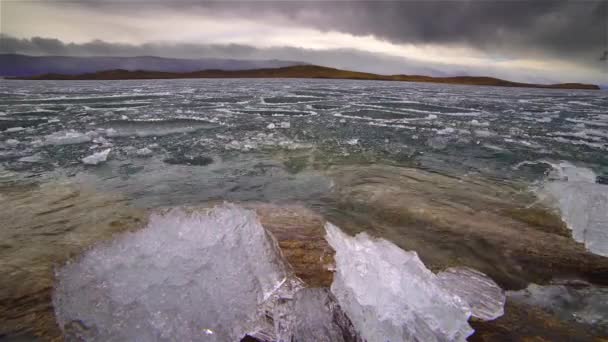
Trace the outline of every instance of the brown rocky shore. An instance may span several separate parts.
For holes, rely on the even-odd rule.
[[[365,214],[360,217],[317,212],[298,204],[240,203],[244,207],[255,211],[264,227],[275,237],[284,256],[296,275],[310,288],[329,287],[333,279],[333,251],[325,239],[324,225],[328,219],[351,233],[364,230],[374,235],[392,239],[403,248],[410,248],[418,251],[422,260],[435,272],[455,265],[475,267],[489,275],[505,289],[518,289],[533,281],[540,283],[549,281],[552,275],[571,275],[597,284],[606,282],[608,259],[590,254],[582,246],[568,237],[559,222],[540,209],[512,213],[516,208],[502,200],[510,191],[479,182],[471,182],[467,186],[475,196],[468,196],[469,208],[455,204],[463,189],[460,182],[432,174],[406,169],[382,171],[371,168],[341,169],[334,200],[352,208],[349,212]],[[0,298],[0,336],[34,335],[46,340],[62,340],[61,333],[55,322],[51,300],[54,277],[53,270],[91,246],[118,233],[142,227],[147,218],[144,212],[131,208],[121,197],[102,195],[86,190],[62,186],[33,186],[28,189],[4,189],[0,202],[6,210],[2,211],[0,220],[8,224],[0,251],[2,260],[10,260],[12,264],[2,264],[0,271],[7,276],[2,278]],[[543,309],[514,301],[507,297],[505,314],[496,320],[485,322],[470,320],[476,332],[468,340],[475,341],[602,341],[602,337],[582,324],[564,320]],[[441,252],[451,242],[464,234],[466,240],[459,257]],[[390,225],[416,227],[401,239],[391,235]],[[390,178],[391,188],[383,188],[379,179],[367,179],[381,174]],[[27,249],[19,244],[19,236],[37,237],[29,242]],[[433,191],[443,191],[445,200],[438,202],[434,200]],[[350,185],[341,188],[340,183]],[[438,185],[435,190],[429,184]]]
[[[467,76],[445,77],[436,77],[416,75],[383,75],[345,70],[312,65],[298,65],[279,68],[230,71],[222,70],[205,70],[193,72],[180,73],[139,70],[135,71],[123,70],[110,70],[76,75],[58,74],[45,74],[31,77],[13,78],[7,79],[41,80],[118,80],[141,79],[185,79],[208,78],[284,78],[339,79],[395,81],[453,84],[484,86],[517,87],[560,89],[573,89],[600,90],[599,86],[591,84],[573,83],[547,84],[538,84],[514,82],[491,77]]]

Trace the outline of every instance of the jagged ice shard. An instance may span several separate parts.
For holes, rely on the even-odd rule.
[[[258,330],[273,330],[268,325],[265,312],[274,308],[271,302],[277,299],[277,293],[288,296],[298,288],[297,280],[289,279],[289,273],[274,240],[260,224],[255,213],[235,206],[225,205],[206,212],[186,212],[175,208],[164,214],[152,214],[147,227],[136,232],[127,234],[106,245],[97,246],[86,253],[76,262],[67,264],[57,274],[57,282],[53,300],[58,322],[69,340],[108,341],[237,341],[245,335]]]
[[[255,212],[228,204],[209,209],[186,210],[176,209],[152,214],[146,227],[95,247],[58,271],[53,301],[57,320],[68,341],[238,341],[247,335],[259,341],[384,341],[462,341],[473,332],[467,321],[471,314],[482,319],[490,319],[502,314],[503,292],[482,273],[462,268],[449,269],[437,275],[426,268],[415,252],[408,252],[385,240],[371,238],[365,234],[350,237],[331,224],[326,225],[327,239],[336,252],[335,258],[337,269],[330,291],[322,288],[306,288],[292,273],[273,237],[260,223]]]
[[[604,256],[608,256],[608,185],[596,183],[596,176],[591,169],[575,166],[569,163],[563,162],[558,164],[550,164],[554,169],[550,175],[554,180],[546,182],[540,190],[539,194],[547,200],[547,196],[559,210],[564,221],[571,230],[574,239],[585,244],[586,248],[593,253]]]
[[[426,268],[415,252],[404,251],[392,243],[382,239],[375,239],[363,232],[351,238],[329,222],[326,227],[328,241],[335,250],[336,272],[331,288],[339,303],[363,339],[369,342],[400,341],[463,341],[474,331],[467,322],[473,311],[482,319],[491,319],[502,315],[505,297],[503,291],[486,276],[478,272],[474,272],[474,277],[467,279],[473,274],[464,269],[452,269],[436,275]]]

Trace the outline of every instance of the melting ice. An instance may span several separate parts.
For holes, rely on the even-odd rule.
[[[343,310],[349,317],[362,338],[370,342],[379,341],[463,341],[474,331],[467,322],[472,313],[483,319],[493,319],[503,314],[504,294],[498,286],[483,274],[454,270],[436,275],[426,268],[415,252],[404,251],[391,242],[381,239],[373,239],[365,233],[361,233],[351,238],[329,222],[326,227],[328,241],[335,250],[336,273],[331,288]]]
[[[608,256],[608,185],[596,184],[596,176],[592,170],[582,167],[578,167],[566,162],[556,164],[548,163],[554,168],[549,177],[554,180],[545,183],[540,191],[541,196],[553,202],[555,206],[559,209],[563,219],[571,230],[575,240],[584,243],[589,251],[604,256]]]
[[[271,234],[263,228],[254,212],[231,205],[222,205],[212,209],[190,210],[175,209],[151,215],[147,227],[91,249],[80,258],[59,270],[53,300],[58,323],[69,340],[105,341],[109,340],[148,341],[238,341],[247,335],[266,341],[462,341],[473,332],[467,321],[471,315],[484,319],[494,319],[502,314],[504,299],[503,291],[483,274],[469,269],[449,269],[436,275],[426,268],[415,252],[406,252],[386,240],[369,238],[365,233],[350,237],[331,224],[326,224],[327,240],[335,250],[336,272],[331,290],[304,288],[304,284],[292,274]]]

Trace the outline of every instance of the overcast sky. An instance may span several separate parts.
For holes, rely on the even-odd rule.
[[[608,1],[552,1],[540,0],[518,1],[345,1],[263,1],[229,2],[117,0],[47,1],[0,0],[1,51],[41,55],[151,55],[188,58],[209,57],[248,59],[284,59],[379,73],[414,73],[440,75],[489,75],[516,80],[539,82],[562,82],[571,81],[608,83],[608,62],[606,58],[608,27]]]

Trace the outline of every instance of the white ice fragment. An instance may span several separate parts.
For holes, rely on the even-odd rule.
[[[20,127],[10,127],[5,130],[5,132],[18,132],[23,130],[26,128]]]
[[[373,239],[365,233],[361,233],[351,238],[329,222],[326,227],[326,238],[335,251],[336,272],[330,289],[340,305],[364,340],[371,342],[398,341],[464,341],[473,331],[468,322],[470,313],[465,302],[457,296],[445,290],[438,281],[436,275],[426,268],[415,252],[406,252],[387,240]]]
[[[544,184],[540,192],[546,196],[550,197],[560,212],[563,220],[572,231],[573,238],[577,241],[584,243],[586,247],[590,252],[604,256],[608,256],[608,185],[578,181],[552,181]]]
[[[105,149],[105,150],[98,152],[83,158],[82,161],[84,164],[91,165],[96,165],[98,164],[106,161],[111,150],[112,149]]]
[[[451,127],[447,127],[439,130],[436,130],[437,134],[441,135],[445,135],[450,134],[455,132],[455,129]]]
[[[481,137],[489,137],[494,135],[494,133],[486,129],[482,129],[484,130],[475,130],[474,132],[476,136]]]
[[[238,341],[248,333],[275,329],[266,316],[273,313],[275,306],[294,296],[290,288],[298,279],[292,279],[275,240],[261,225],[254,212],[230,205],[223,205],[207,211],[188,211],[173,209],[165,213],[152,214],[146,227],[122,236],[110,243],[100,245],[90,250],[75,262],[69,263],[58,271],[53,300],[57,321],[71,340],[106,341]],[[82,329],[69,329],[75,324],[81,325]],[[274,319],[276,326],[281,326],[280,320]]]
[[[5,141],[6,145],[10,146],[14,146],[19,144],[20,143],[19,140],[15,139],[9,139]]]
[[[355,138],[351,139],[347,141],[346,140],[346,144],[351,145],[357,145],[359,143],[359,139]]]
[[[552,163],[544,161],[542,162],[551,166],[552,170],[549,175],[550,179],[557,180],[575,182],[582,182],[595,183],[597,177],[595,173],[590,169],[583,167],[574,165],[568,162],[563,161],[558,163]]]
[[[544,201],[558,209],[563,220],[572,231],[573,238],[577,241],[583,243],[590,252],[604,256],[608,256],[608,209],[608,185],[595,183],[597,176],[592,170],[565,162],[557,163],[542,162],[553,166],[548,179],[538,191],[539,197]]]
[[[281,122],[280,125],[281,128],[286,129],[290,128],[291,126],[290,122]]]
[[[150,156],[153,152],[152,150],[146,147],[139,149],[135,152],[136,154],[137,155],[143,157]]]
[[[494,281],[484,274],[476,270],[466,267],[453,267],[438,273],[437,276],[439,282],[445,290],[458,296],[466,302],[470,308],[472,316],[485,321],[496,319],[504,314],[505,297],[505,293]]]
[[[274,129],[276,127],[274,123],[269,123],[271,124],[268,124],[266,128],[269,129]]]
[[[42,159],[42,158],[39,153],[34,155],[23,157],[18,159],[19,162],[32,163],[37,163],[41,161]]]
[[[291,341],[339,342],[357,342],[361,341],[350,320],[344,313],[337,302],[335,298],[328,289],[322,288],[306,288],[297,292],[294,297],[293,311],[294,323],[293,332]]]
[[[67,131],[63,132],[56,132],[45,136],[43,144],[46,145],[59,145],[78,144],[87,142],[91,141],[91,137],[85,134],[73,131]]]
[[[475,119],[474,119],[470,121],[470,124],[473,126],[481,126],[485,127],[489,126],[489,123],[487,122],[481,122]]]

